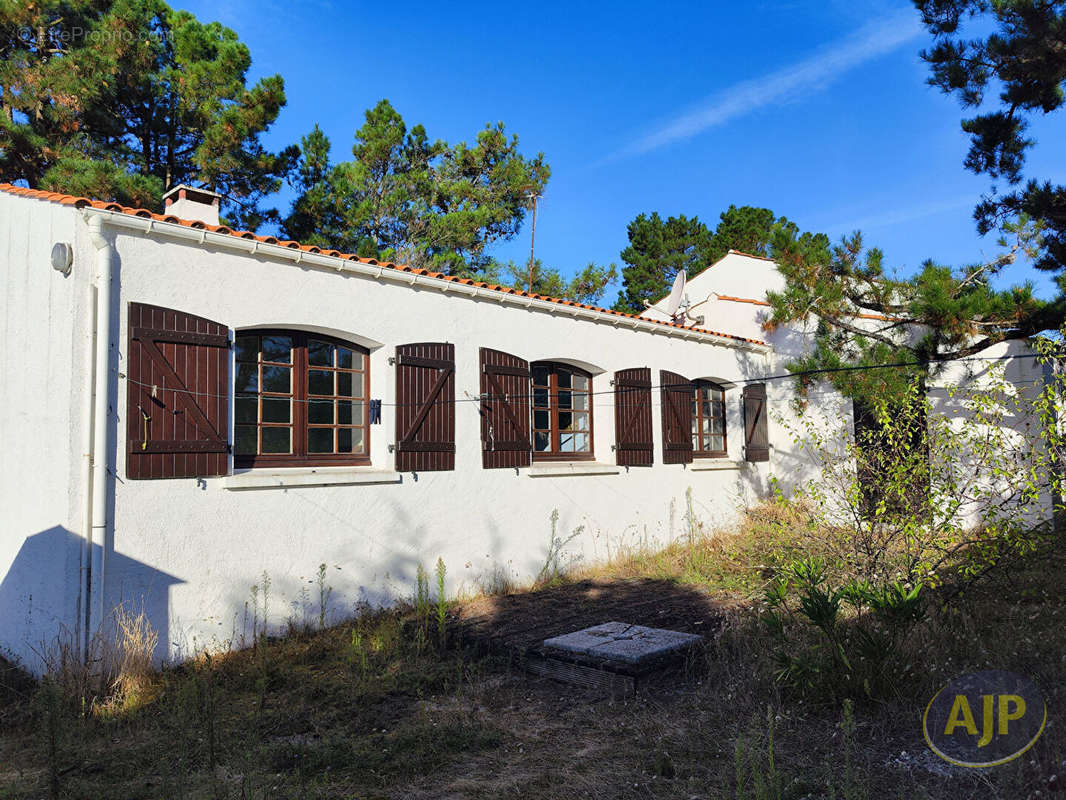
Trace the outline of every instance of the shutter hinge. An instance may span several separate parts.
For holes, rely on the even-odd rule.
[[[392,453],[396,451],[396,445],[394,444],[389,444],[388,447],[388,453]]]
[[[227,442],[226,447],[226,451],[229,455],[233,453],[233,447],[231,443]]]
[[[388,357],[387,362],[390,366],[394,366],[396,363],[396,358],[394,357]]]
[[[612,377],[612,379],[610,379],[609,384],[610,386],[614,386],[615,385],[615,381]]]

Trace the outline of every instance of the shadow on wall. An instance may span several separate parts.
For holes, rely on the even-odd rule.
[[[84,539],[59,525],[27,537],[0,582],[0,647],[14,656],[27,668],[36,673],[43,671],[48,653],[58,644],[72,640],[79,611],[80,571],[84,548]],[[133,613],[144,612],[159,638],[155,653],[157,663],[169,654],[169,601],[170,587],[185,581],[118,553],[111,552],[108,558],[107,585],[121,587],[120,601]],[[100,546],[94,545],[93,564],[100,562]],[[94,612],[93,627],[100,626]]]

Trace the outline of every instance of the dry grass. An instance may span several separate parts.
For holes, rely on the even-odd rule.
[[[772,507],[756,512],[734,537],[700,538],[659,553],[626,553],[595,574],[605,591],[631,577],[654,577],[694,586],[720,597],[727,624],[708,650],[706,668],[698,680],[650,689],[624,701],[612,701],[527,675],[492,657],[452,645],[441,652],[410,610],[372,613],[328,630],[262,642],[257,647],[150,674],[133,654],[129,673],[139,675],[127,695],[145,698],[109,715],[57,717],[58,735],[49,739],[43,712],[0,730],[0,797],[10,800],[54,796],[85,798],[485,798],[825,798],[1045,798],[1066,770],[1064,623],[1066,608],[1062,549],[1030,559],[1011,574],[984,584],[923,624],[906,653],[914,659],[892,696],[856,707],[854,731],[844,735],[841,707],[800,701],[778,691],[766,666],[770,645],[761,630],[753,603],[766,571],[794,556],[802,541],[804,518]],[[1050,721],[1044,737],[1022,760],[988,771],[949,770],[923,747],[920,714],[931,693],[959,673],[992,665],[1032,675],[1047,694]],[[528,598],[548,603],[562,589],[545,588]],[[134,623],[130,639],[146,646],[151,637]],[[25,707],[25,695],[8,695],[8,702]]]

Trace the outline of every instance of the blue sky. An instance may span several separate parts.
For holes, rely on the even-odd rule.
[[[353,132],[362,124],[364,110],[387,97],[410,124],[421,122],[431,138],[472,139],[485,123],[503,120],[527,154],[543,151],[554,172],[537,212],[537,256],[568,274],[590,262],[619,262],[629,220],[641,212],[696,215],[713,227],[728,204],[763,206],[835,239],[858,228],[905,275],[927,258],[950,264],[972,263],[997,253],[994,235],[978,237],[971,217],[973,205],[990,182],[963,169],[967,142],[958,125],[963,113],[955,100],[926,85],[928,71],[917,53],[930,43],[910,3],[831,0],[827,2],[673,3],[484,3],[282,2],[278,0],[172,0],[204,20],[218,20],[234,29],[253,51],[252,78],[277,72],[285,77],[288,105],[266,140],[275,148],[296,141],[317,122],[332,139],[334,159],[349,159]],[[1031,175],[1062,181],[1066,139],[1043,121],[1031,129],[1039,143],[1028,159]],[[1033,278],[1040,295],[1050,294],[1050,281],[1020,263],[1000,276],[1001,285]],[[494,247],[497,258],[528,259],[529,225],[515,240]]]

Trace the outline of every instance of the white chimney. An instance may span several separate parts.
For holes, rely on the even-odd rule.
[[[189,221],[200,221],[212,225],[220,225],[219,217],[220,195],[210,190],[196,188],[182,184],[174,187],[164,194],[165,214],[172,215]]]

